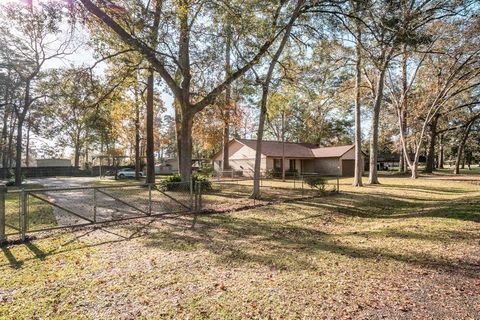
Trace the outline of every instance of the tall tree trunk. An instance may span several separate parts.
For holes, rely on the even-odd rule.
[[[263,137],[267,110],[268,88],[268,85],[264,84],[262,87],[262,96],[260,110],[259,120],[259,124],[257,134],[256,151],[254,169],[254,183],[252,195],[252,198],[256,199],[260,199],[261,195],[260,189],[261,169],[261,161],[262,155],[261,153]]]
[[[8,161],[7,166],[9,170],[11,170],[13,165],[14,155],[14,150],[13,144],[14,146],[14,137],[15,129],[17,126],[18,118],[16,115],[16,113],[12,111],[13,122],[12,120],[11,122],[10,129],[8,137]]]
[[[230,125],[231,101],[231,86],[230,84],[226,87],[225,94],[225,103],[224,116],[223,145],[223,170],[227,170],[230,168],[229,161],[229,138],[230,134],[229,129]],[[225,52],[225,68],[226,78],[230,77],[231,71],[231,57],[230,59],[231,51],[231,34],[230,27],[231,26],[227,25],[227,30]]]
[[[361,138],[361,75],[361,41],[362,33],[360,28],[360,23],[357,22],[357,29],[356,52],[355,79],[355,164],[354,179],[353,186],[358,187],[362,187],[363,185],[362,179],[363,165],[363,159],[361,147],[362,143]]]
[[[21,186],[22,180],[22,174],[21,170],[22,164],[22,148],[23,130],[23,126],[25,118],[31,103],[30,98],[30,89],[31,81],[28,79],[25,86],[25,92],[23,104],[23,108],[22,112],[18,112],[17,115],[18,120],[17,125],[17,136],[16,145],[15,178],[15,184],[17,187]]]
[[[11,77],[11,69],[9,68],[8,70],[6,88],[4,98],[5,103],[3,117],[3,123],[1,136],[0,140],[1,145],[0,154],[2,166],[4,170],[8,167],[8,127],[9,115],[11,112],[11,108],[10,104],[11,100],[10,93],[10,87],[11,83],[9,80]]]
[[[373,111],[372,124],[371,129],[370,150],[369,179],[368,184],[379,184],[377,169],[378,149],[379,122],[380,111],[383,98],[384,80],[385,75],[388,64],[389,63],[385,63],[382,67],[377,81],[376,88],[376,92]]]
[[[444,137],[443,134],[440,134],[439,145],[438,166],[439,169],[443,169],[444,167],[444,148],[443,141]]]
[[[80,161],[80,156],[81,148],[79,144],[77,143],[74,148],[74,167],[79,167]]]
[[[186,182],[190,181],[191,177],[192,161],[192,136],[193,118],[194,114],[187,112],[182,113],[180,133],[181,137],[181,142],[179,150],[179,154],[182,155],[179,162],[179,168],[182,181]]]
[[[432,173],[435,168],[435,149],[437,133],[437,127],[439,116],[440,115],[436,115],[432,120],[431,124],[430,125],[430,136],[427,154],[425,173]]]
[[[262,144],[264,129],[267,107],[268,96],[270,84],[272,78],[273,72],[282,52],[286,45],[290,36],[294,23],[300,14],[300,10],[306,0],[298,0],[294,11],[285,29],[284,34],[278,47],[270,62],[266,76],[262,84],[262,97],[261,101],[259,125],[258,129],[256,147],[256,152],[254,170],[254,182],[252,194],[251,198],[258,199],[261,197],[260,190],[261,160]]]
[[[407,47],[404,43],[403,48],[404,54],[402,55],[401,66],[401,77],[402,91],[401,100],[402,106],[401,119],[400,121],[404,125],[400,127],[400,130],[403,130],[403,135],[406,136],[407,124],[408,102],[408,58]],[[406,173],[407,169],[407,164],[406,157],[408,157],[408,151],[403,149],[403,144],[401,144],[400,158],[399,167],[399,171],[402,173]]]
[[[3,124],[1,136],[1,161],[3,169],[7,168],[8,162],[8,128],[9,114],[9,110],[8,106],[5,106],[3,117]]]
[[[398,170],[401,174],[402,173],[405,171],[405,167],[404,154],[403,148],[400,144],[399,151],[399,166]]]
[[[155,168],[154,145],[154,128],[153,124],[154,114],[154,72],[153,68],[149,68],[148,73],[149,71],[147,82],[147,95],[146,118],[146,148],[147,168],[147,172],[146,183],[155,183]]]
[[[454,169],[453,174],[459,174],[460,164],[465,144],[467,140],[472,127],[475,121],[476,120],[471,120],[468,124],[465,130],[462,138],[458,146],[458,149],[456,157],[455,165]]]
[[[21,173],[22,165],[22,142],[24,117],[22,116],[18,118],[17,127],[17,134],[16,145],[15,166],[15,185],[20,188],[22,181],[22,171]]]
[[[31,125],[30,116],[29,119],[26,121],[28,122],[26,139],[25,156],[25,164],[27,168],[29,167],[30,147],[30,137]]]
[[[138,90],[138,79],[135,79],[134,89],[135,101],[135,179],[138,180],[140,179],[140,169],[141,171],[140,164],[140,105],[138,95],[139,95]]]

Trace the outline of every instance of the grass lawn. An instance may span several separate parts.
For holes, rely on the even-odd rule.
[[[405,319],[480,319],[480,186],[464,182],[382,177],[382,185],[356,189],[350,186],[351,179],[341,179],[341,194],[310,200],[272,205],[234,213],[199,216],[192,229],[193,218],[188,215],[155,220],[147,219],[96,229],[84,229],[73,233],[59,232],[23,245],[4,247],[0,260],[0,318],[12,319],[49,318],[131,319],[136,318],[204,318],[227,319],[254,318]]]
[[[53,207],[39,200],[33,198],[29,200],[29,204],[28,224],[31,229],[49,227],[56,225],[55,217],[53,214]],[[6,200],[5,204],[6,210],[6,215],[5,219],[7,224],[6,229],[6,233],[17,233],[17,230],[8,226],[9,225],[18,229],[20,226],[19,205],[20,201],[20,193],[11,191],[17,191],[18,189],[14,187],[8,187],[9,192],[6,195]],[[21,188],[32,189],[42,188],[43,186],[39,184],[24,184]]]

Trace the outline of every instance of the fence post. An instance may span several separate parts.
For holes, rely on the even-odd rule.
[[[339,193],[339,176],[337,173],[337,187],[336,192]]]
[[[20,215],[21,241],[25,243],[26,238],[27,226],[27,198],[26,193],[24,189],[22,189],[20,195]]]
[[[5,230],[5,222],[6,224],[5,217],[6,212],[5,214],[6,206],[5,208],[6,194],[6,190],[7,190],[5,185],[1,184],[0,187],[0,245],[6,241]]]
[[[304,193],[304,178],[305,177],[301,176],[301,183],[302,197]]]
[[[191,210],[195,210],[194,206],[194,202],[193,185],[193,180],[194,179],[190,178],[189,186],[190,190],[190,206]]]
[[[197,185],[198,201],[197,211],[200,211],[202,208],[202,182],[200,181],[196,181]]]
[[[149,199],[148,203],[149,205],[148,210],[148,214],[151,215],[152,213],[152,185],[150,182],[148,185]]]
[[[96,220],[97,216],[97,191],[96,193],[97,189],[95,187],[93,190],[93,199],[94,205],[93,210],[94,208],[93,215],[93,220],[95,224],[98,221]]]

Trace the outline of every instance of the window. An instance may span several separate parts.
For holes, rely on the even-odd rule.
[[[282,159],[274,159],[274,171],[281,171],[282,169]]]
[[[290,159],[289,162],[289,171],[295,171],[296,169],[296,160],[294,159]]]

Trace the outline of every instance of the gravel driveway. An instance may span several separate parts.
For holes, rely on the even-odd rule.
[[[148,189],[136,186],[101,189],[97,189],[96,196],[96,216],[94,206],[94,190],[90,188],[70,190],[62,190],[62,188],[81,187],[89,186],[94,181],[99,178],[83,177],[63,177],[56,178],[29,179],[29,182],[41,184],[46,188],[57,188],[60,190],[53,190],[46,192],[49,201],[61,207],[54,207],[53,213],[56,219],[58,226],[66,226],[82,224],[93,221],[105,221],[116,220],[129,217],[143,216],[149,211],[148,198]],[[184,209],[181,205],[157,191],[152,191],[153,206],[152,211],[153,213],[178,211]]]

